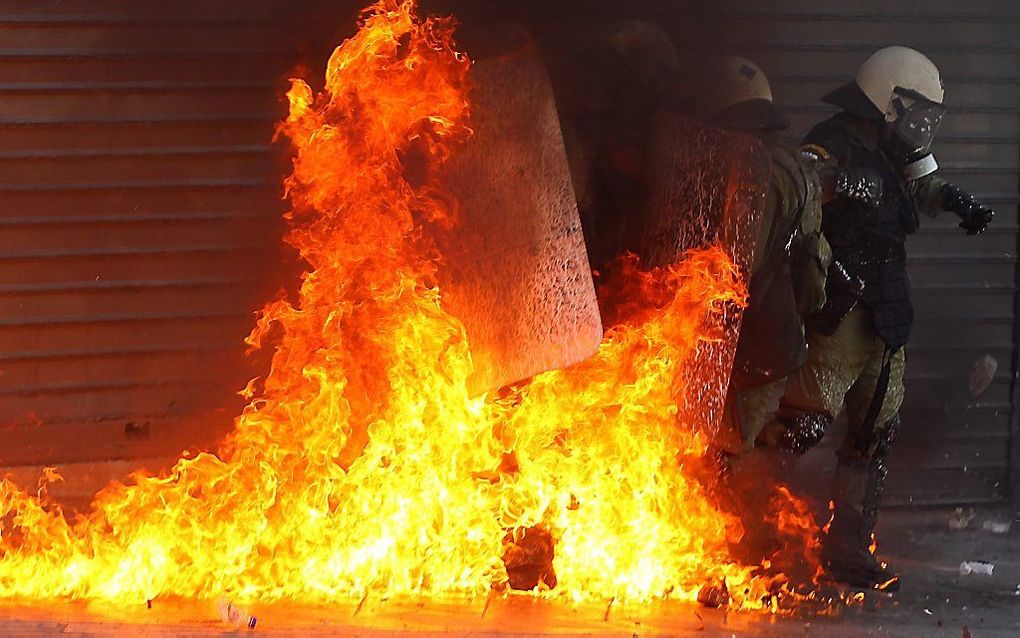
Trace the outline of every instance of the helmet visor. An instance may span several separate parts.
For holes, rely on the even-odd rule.
[[[892,105],[896,113],[896,119],[890,123],[891,130],[906,146],[909,151],[908,155],[923,155],[929,152],[936,133],[946,110],[942,104],[929,100],[917,92],[897,86]]]

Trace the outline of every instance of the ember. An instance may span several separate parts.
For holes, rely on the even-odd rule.
[[[701,423],[678,422],[678,401],[689,397],[679,374],[705,340],[719,339],[720,316],[738,311],[746,296],[738,269],[718,247],[691,251],[683,262],[646,272],[623,268],[637,311],[608,331],[596,354],[582,364],[541,374],[498,395],[475,397],[469,389],[474,359],[463,324],[443,309],[435,247],[421,230],[423,222],[455,222],[454,209],[438,170],[470,134],[469,61],[453,47],[451,21],[417,19],[412,1],[379,0],[358,32],[333,53],[319,94],[301,79],[292,82],[289,116],[279,129],[294,148],[293,174],[285,181],[292,208],[288,238],[307,265],[296,300],[273,300],[262,312],[249,344],[276,348],[270,374],[247,389],[251,400],[218,455],[185,456],[166,477],[137,475],[98,494],[91,515],[68,519],[60,509],[4,480],[0,485],[0,597],[150,600],[165,595],[242,601],[363,599],[370,592],[384,596],[486,595],[493,586],[538,587],[572,600],[645,600],[662,597],[694,601],[705,583],[725,583],[712,602],[759,607],[775,579],[755,580],[756,566],[733,560],[729,546],[743,535],[739,519],[717,507],[695,470],[709,446]],[[815,532],[805,521],[785,521],[781,531],[804,527],[802,539]],[[410,172],[401,162],[413,145],[417,166]]]

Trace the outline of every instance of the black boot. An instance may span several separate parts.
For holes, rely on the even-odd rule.
[[[776,479],[787,475],[795,456],[786,451],[757,448],[746,454],[733,457],[729,460],[729,469],[723,486],[727,494],[727,500],[740,518],[744,529],[744,535],[738,545],[732,549],[745,564],[759,564],[766,559],[770,559],[784,547],[777,529],[769,521],[771,498],[778,483]]]
[[[900,578],[884,563],[878,560],[871,551],[872,540],[887,476],[886,460],[889,446],[898,426],[898,417],[894,417],[887,425],[869,459],[858,450],[841,449],[833,481],[832,499],[833,503],[833,518],[822,539],[821,559],[827,575],[830,579],[853,587],[886,591],[898,591]]]

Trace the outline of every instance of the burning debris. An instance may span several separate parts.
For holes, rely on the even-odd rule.
[[[242,628],[254,629],[257,624],[257,618],[248,614],[246,610],[240,608],[228,601],[220,599],[217,604],[217,608],[220,614],[221,620],[225,623],[239,629]]]
[[[746,300],[740,269],[721,247],[703,247],[647,272],[622,263],[616,295],[630,296],[630,311],[605,334],[594,354],[578,363],[598,329],[580,260],[572,205],[552,186],[557,216],[548,220],[556,249],[543,271],[560,283],[547,287],[561,296],[550,319],[580,335],[560,353],[538,352],[539,368],[577,363],[562,370],[499,369],[498,382],[534,373],[529,381],[478,397],[477,365],[493,352],[474,348],[471,323],[448,310],[441,244],[430,229],[457,229],[458,207],[442,176],[472,134],[471,62],[454,47],[450,20],[417,18],[412,1],[379,0],[357,34],[333,52],[321,92],[297,79],[289,92],[290,114],[279,130],[294,148],[293,172],[285,182],[290,203],[288,241],[307,266],[296,298],[267,303],[248,341],[253,348],[274,347],[272,368],[218,453],[183,457],[167,476],[134,475],[128,484],[113,484],[97,496],[92,514],[69,519],[42,496],[29,494],[8,481],[0,481],[0,597],[150,600],[162,596],[259,601],[286,599],[310,602],[383,596],[480,596],[505,583],[516,589],[545,590],[571,600],[646,600],[663,597],[755,607],[774,592],[776,578],[756,579],[761,566],[734,560],[730,545],[743,533],[739,519],[716,505],[710,486],[694,477],[709,448],[708,424],[677,406],[699,402],[707,388],[685,381],[703,343],[721,341]],[[507,298],[505,317],[534,307]],[[803,543],[813,530],[798,519],[790,524]],[[548,115],[549,103],[540,95],[534,106]],[[450,289],[451,308],[467,303]],[[554,156],[548,165],[565,172],[565,162]],[[720,591],[702,589],[705,583],[723,583]],[[557,142],[543,152],[563,154]]]
[[[540,526],[518,530],[511,530],[503,539],[505,549],[502,559],[507,571],[509,587],[516,590],[530,591],[542,586],[548,589],[554,589],[557,583],[553,561],[555,554],[555,542],[551,534]]]
[[[697,600],[700,604],[710,608],[716,608],[724,606],[728,604],[730,599],[728,589],[724,579],[719,581],[714,582],[704,585],[698,593]]]

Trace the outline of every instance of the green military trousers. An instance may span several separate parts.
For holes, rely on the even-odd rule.
[[[740,455],[751,451],[758,435],[774,413],[777,400],[782,396],[786,378],[761,385],[738,389],[731,385],[726,400],[720,437],[722,449],[733,455]]]
[[[808,360],[803,367],[789,375],[785,391],[777,415],[780,419],[818,414],[834,419],[845,404],[848,418],[848,431],[846,444],[863,440],[877,441],[877,435],[900,409],[904,395],[903,377],[905,364],[903,348],[888,354],[886,345],[875,332],[871,309],[858,305],[840,324],[833,334],[828,335],[812,330],[808,331]],[[862,432],[869,409],[872,404],[885,357],[891,355],[890,374],[887,388],[874,424],[875,432],[869,433]]]

